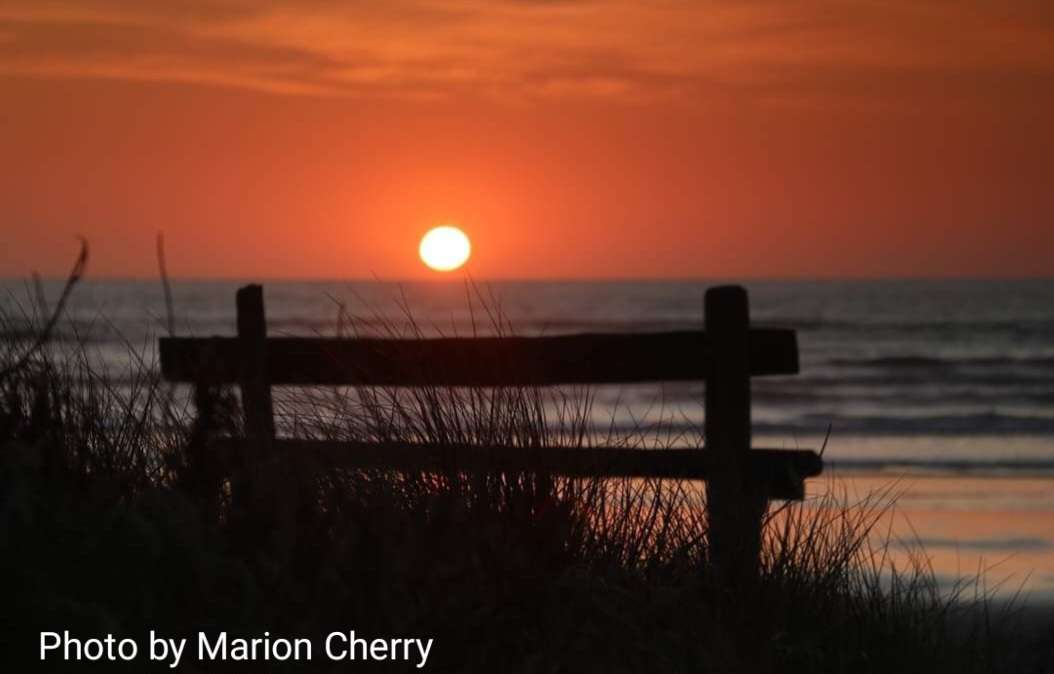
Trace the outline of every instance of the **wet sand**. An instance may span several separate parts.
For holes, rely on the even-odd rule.
[[[1054,616],[1054,477],[939,476],[898,473],[866,475],[832,471],[824,477],[808,482],[808,494],[818,495],[832,489],[846,494],[851,502],[885,490],[896,496],[895,507],[874,533],[878,540],[891,533],[894,543],[892,550],[902,562],[919,543],[943,587],[950,588],[957,581],[981,580],[965,590],[963,599],[972,599],[977,591],[1002,601],[1017,595],[1019,603],[1039,608],[1050,607]]]

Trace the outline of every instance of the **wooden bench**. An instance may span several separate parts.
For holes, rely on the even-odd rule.
[[[750,376],[791,375],[800,371],[794,330],[750,327],[747,292],[739,286],[714,287],[706,291],[704,304],[705,330],[636,334],[582,334],[561,336],[406,339],[267,338],[262,286],[250,284],[237,292],[237,337],[163,338],[160,342],[161,369],[165,380],[205,386],[236,384],[240,387],[248,443],[284,455],[311,455],[346,466],[412,471],[516,472],[534,471],[567,476],[663,478],[707,481],[711,555],[726,565],[757,567],[762,517],[769,499],[802,499],[805,479],[821,473],[822,459],[812,450],[752,449]],[[705,449],[662,449],[450,446],[349,443],[276,438],[271,391],[273,385],[494,387],[632,383],[705,380]]]

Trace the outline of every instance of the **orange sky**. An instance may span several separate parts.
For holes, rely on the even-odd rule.
[[[341,0],[0,0],[0,276],[61,275],[73,260],[78,233],[91,241],[95,276],[154,276],[154,236],[165,231],[172,274],[193,277],[434,277],[416,258],[417,240],[431,225],[456,222],[473,237],[474,255],[467,268],[476,277],[648,277],[1037,276],[1054,271],[1054,4],[1047,0],[870,2],[781,1],[409,0],[364,3]]]

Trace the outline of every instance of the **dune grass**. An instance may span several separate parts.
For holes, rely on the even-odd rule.
[[[188,397],[159,381],[154,365],[131,351],[129,372],[99,372],[84,343],[48,344],[46,312],[32,311],[0,320],[0,596],[6,597],[3,657],[9,663],[34,663],[39,630],[67,629],[86,635],[112,633],[142,638],[147,629],[186,636],[200,630],[313,636],[350,628],[367,634],[435,637],[437,646],[430,668],[444,671],[961,672],[1047,671],[1049,654],[1005,640],[1010,624],[993,615],[983,596],[972,602],[940,591],[920,549],[905,568],[894,565],[880,527],[892,504],[891,491],[856,502],[836,495],[772,507],[765,525],[761,583],[749,594],[729,598],[708,571],[705,503],[699,485],[669,481],[568,479],[535,473],[509,475],[423,474],[354,470],[287,458],[270,467],[290,496],[292,521],[280,522],[272,508],[236,498],[245,468],[216,461],[209,436],[241,433],[237,398],[231,391],[213,391],[211,427],[203,428]],[[521,389],[366,389],[285,391],[275,402],[284,433],[313,438],[515,445],[584,445],[600,434],[608,444],[641,444],[645,433],[616,437],[590,425],[589,391]]]

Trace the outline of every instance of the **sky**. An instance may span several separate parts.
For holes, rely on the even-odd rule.
[[[1054,6],[1049,0],[780,1],[420,0],[0,0],[0,276],[63,275],[76,257],[79,235],[91,243],[90,273],[97,277],[156,277],[155,238],[164,233],[170,274],[196,278],[434,278],[417,257],[417,241],[432,226],[456,223],[473,239],[473,256],[462,272],[477,278],[648,278],[1011,277],[1052,275],[1054,268]]]

